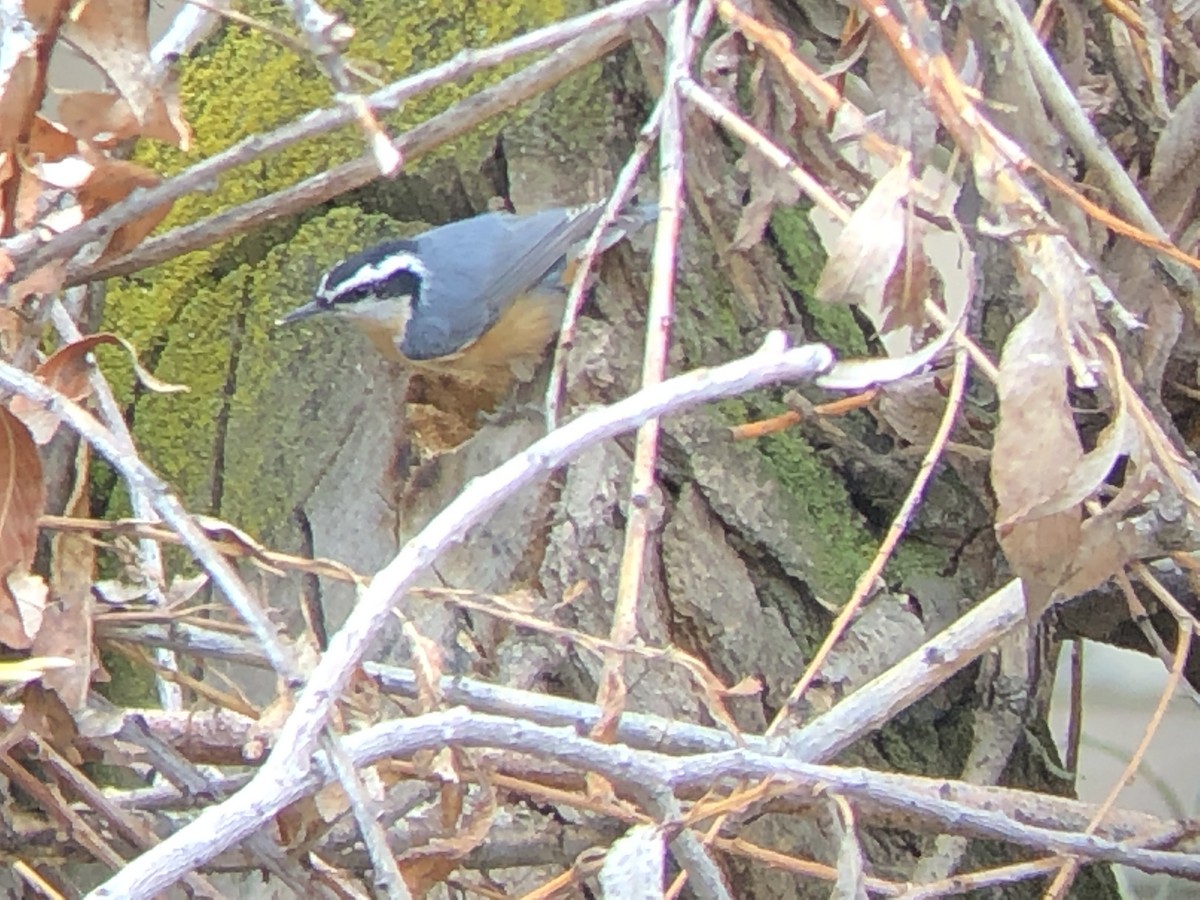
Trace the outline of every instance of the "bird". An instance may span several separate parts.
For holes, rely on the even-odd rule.
[[[577,256],[602,215],[605,203],[595,203],[571,208],[559,207],[526,214],[492,211],[439,226],[412,237],[387,240],[350,255],[323,273],[310,301],[276,320],[278,325],[288,325],[329,312],[354,322],[385,357],[416,368],[480,384],[529,380],[559,328]],[[604,233],[599,247],[603,252],[657,217],[656,204],[630,204]]]

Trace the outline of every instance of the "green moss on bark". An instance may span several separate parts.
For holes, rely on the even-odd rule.
[[[322,268],[360,246],[407,229],[383,217],[360,218],[328,206],[108,284],[103,326],[130,338],[159,377],[189,385],[190,394],[158,396],[137,392],[125,367],[114,357],[106,368],[127,405],[136,438],[148,460],[171,480],[191,506],[233,518],[253,531],[271,521],[288,486],[287,466],[295,464],[270,445],[293,432],[283,420],[300,414],[318,387],[339,380],[339,367],[354,366],[362,344],[323,323],[315,325],[321,359],[300,360],[299,337],[270,328],[277,313],[306,299]],[[230,25],[183,66],[180,90],[196,144],[189,153],[144,141],[135,158],[165,175],[177,172],[247,136],[269,130],[333,101],[327,79],[315,65],[280,46],[262,30]],[[377,2],[337,4],[358,32],[346,55],[387,80],[441,62],[467,46],[485,46],[561,18],[568,11],[563,0],[493,3],[486,0],[431,0],[400,6]],[[267,194],[362,154],[365,141],[356,126],[292,147],[223,176],[210,192],[180,199],[162,227],[171,228]],[[452,157],[477,163],[488,154],[497,125],[491,124],[408,166],[402,179],[415,184],[425,175],[438,182],[433,195],[458,188]],[[386,122],[394,134],[407,129],[528,62],[519,60],[414,98]],[[277,5],[256,0],[246,12],[288,30],[295,30]],[[279,372],[290,369],[291,397],[281,397]],[[584,97],[595,70],[570,89]],[[383,194],[395,189],[395,183],[378,182],[369,189]],[[255,411],[268,395],[278,401],[272,408]],[[119,498],[108,505],[116,513],[128,509]],[[526,109],[512,114],[511,121],[530,117]],[[315,441],[312,424],[306,423],[305,436]]]

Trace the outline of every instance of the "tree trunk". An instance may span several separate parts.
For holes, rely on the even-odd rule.
[[[657,89],[661,61],[647,32],[633,46],[585,70],[505,122],[488,123],[452,148],[305,220],[189,258],[112,288],[108,324],[155,349],[160,376],[192,383],[192,399],[144,397],[133,406],[140,445],[192,500],[277,546],[337,559],[365,574],[376,571],[472,478],[494,468],[544,433],[540,416],[519,407],[541,395],[531,386],[495,421],[477,423],[471,397],[385,364],[358,335],[332,321],[281,334],[266,323],[305,298],[323,266],[377,238],[481,211],[498,192],[519,211],[601,199],[632,146]],[[647,498],[654,520],[639,596],[639,635],[648,647],[677,647],[706,664],[728,686],[757,677],[763,691],[727,700],[738,728],[758,734],[774,719],[869,561],[919,464],[919,455],[860,412],[830,423],[819,419],[758,441],[733,441],[730,426],[782,411],[787,391],[770,390],[664,420],[655,489]],[[803,209],[777,208],[761,241],[735,245],[749,179],[740,155],[708,120],[689,115],[687,126],[687,208],[673,328],[672,371],[720,363],[755,348],[770,328],[853,352],[867,343],[850,312],[820,307],[811,295],[823,253]],[[506,504],[435,565],[428,586],[504,597],[526,614],[600,637],[610,633],[631,491],[632,439],[607,441]],[[978,464],[942,465],[910,534],[880,587],[790,719],[804,723],[915,648],[1008,578],[975,487],[987,476]],[[1009,784],[1068,791],[1046,763],[1056,755],[1038,699],[1052,666],[1028,681],[1024,667],[998,657],[963,673],[839,756],[839,763],[950,777],[989,771]],[[451,595],[413,592],[399,609],[446,657],[448,670],[482,680],[589,700],[597,695],[603,659],[579,646],[458,607]],[[639,385],[650,262],[648,234],[607,254],[568,361],[566,416],[622,398]],[[628,656],[626,709],[711,725],[711,712],[688,670],[673,660]],[[762,814],[740,833],[765,845],[836,864],[837,828],[821,815]],[[934,837],[877,825],[864,836],[873,874],[904,880],[935,852]],[[235,58],[240,72],[277,52],[252,35],[230,33],[194,66],[193,90],[238,90],[215,78]],[[738,897],[826,896],[827,886],[731,857],[725,859]],[[345,584],[321,583],[318,593],[330,631],[343,621],[355,594]],[[413,652],[398,626],[377,637],[378,659],[408,667]],[[147,287],[172,304],[139,331],[132,299]],[[1077,897],[1117,896],[1108,872],[1088,869],[1073,890]],[[295,580],[271,593],[272,605],[294,618],[300,587]],[[996,863],[997,847],[973,842],[958,869]],[[537,3],[519,3],[513,27],[556,15]],[[538,883],[526,872],[501,880],[510,891]],[[398,30],[422,34],[427,9]],[[996,896],[1036,896],[1033,888],[1006,888]],[[478,38],[438,36],[446,45],[478,43]],[[805,387],[809,403],[829,397]],[[197,134],[216,127],[196,119]]]

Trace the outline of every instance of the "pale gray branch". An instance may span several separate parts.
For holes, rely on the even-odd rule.
[[[177,228],[146,241],[122,257],[96,265],[81,260],[68,267],[66,283],[72,285],[128,274],[297,213],[373,181],[379,173],[375,155],[365,154],[354,160],[320,173],[274,193]],[[461,135],[485,121],[537,95],[607,53],[627,38],[622,31],[612,28],[588,35],[556,49],[539,61],[435,115],[396,139],[396,147],[406,158],[413,159]]]
[[[156,207],[208,188],[219,174],[292,145],[354,122],[354,112],[340,105],[309,114],[268,134],[251,136],[153,188],[137,190],[103,213],[43,243],[33,229],[4,243],[14,266],[6,281],[11,284],[51,261],[70,258],[84,247],[113,233],[118,227],[135,220]],[[464,50],[450,60],[389,85],[367,98],[371,108],[382,113],[396,110],[410,98],[445,83],[461,79],[524,54],[559,47],[577,37],[632,20],[669,4],[667,0],[623,0],[590,13],[551,25],[483,50]],[[373,158],[368,158],[368,164],[374,166]]]
[[[758,352],[720,367],[696,370],[647,388],[615,404],[590,411],[539,440],[527,450],[473,481],[371,580],[342,629],[334,637],[279,734],[270,758],[250,784],[226,801],[210,808],[154,849],[130,862],[91,896],[96,897],[142,897],[152,895],[262,826],[264,820],[295,797],[292,792],[312,774],[311,756],[332,709],[373,638],[385,624],[394,603],[438,557],[521,488],[566,463],[597,442],[634,429],[649,419],[775,382],[811,380],[833,366],[833,353],[822,344],[787,349],[785,335],[774,331]]]

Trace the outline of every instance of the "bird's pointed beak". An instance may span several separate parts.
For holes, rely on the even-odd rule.
[[[286,326],[326,311],[327,310],[314,300],[297,308],[292,310],[275,321],[276,326]]]

